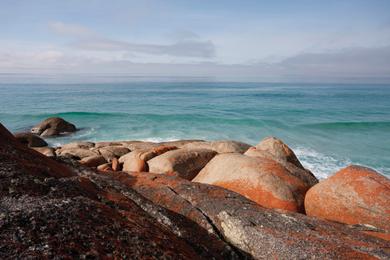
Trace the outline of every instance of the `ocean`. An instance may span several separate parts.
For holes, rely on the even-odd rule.
[[[249,143],[254,145],[267,136],[276,136],[288,144],[295,152],[304,165],[320,178],[325,178],[348,164],[358,164],[368,166],[390,177],[390,85],[303,84],[254,83],[201,82],[132,82],[128,83],[80,84],[0,84],[0,122],[13,132],[26,131],[47,117],[59,116],[73,123],[81,130],[69,136],[47,139],[50,145],[58,145],[77,140],[101,141],[106,140],[136,140],[161,141],[183,139],[198,139],[211,140],[232,139]]]

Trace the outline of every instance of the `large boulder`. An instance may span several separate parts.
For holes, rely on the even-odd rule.
[[[306,191],[314,184],[305,171],[297,172],[292,172],[282,164],[270,158],[252,157],[239,154],[219,154],[208,163],[193,180],[195,182],[210,184],[222,187],[239,193],[261,205],[268,208],[274,208],[297,212],[304,212],[304,198]]]
[[[155,157],[147,162],[148,166],[150,172],[163,174],[170,173],[174,173],[185,179],[189,180],[193,179],[206,164],[217,154],[215,151],[207,149],[188,149],[182,148],[180,149],[174,150],[166,152],[159,156]]]
[[[100,154],[109,162],[114,158],[118,158],[130,152],[131,151],[127,148],[123,146],[107,146],[95,150],[95,152],[97,152]]]
[[[300,168],[304,169],[302,165],[298,159],[295,154],[284,142],[277,138],[273,137],[266,137],[250,151],[248,150],[247,154],[255,152],[254,149],[256,150],[263,151],[269,154],[275,159],[282,162],[287,162],[291,163]]]
[[[194,142],[184,145],[183,148],[192,149],[208,149],[216,151],[218,153],[243,153],[248,150],[249,147],[250,149],[250,145],[248,144],[236,141],[227,140],[223,140],[221,141],[199,142]]]
[[[30,133],[36,134],[42,136],[55,136],[68,133],[74,132],[77,130],[75,125],[72,124],[59,117],[52,117],[46,119],[32,128]]]
[[[38,136],[34,134],[30,133],[16,133],[15,136],[16,139],[21,143],[29,147],[44,147],[48,145],[47,142]]]
[[[82,159],[86,157],[89,157],[98,155],[100,154],[96,151],[94,151],[87,149],[78,148],[68,149],[63,149],[61,148],[56,150],[56,155],[62,157],[71,157],[75,159]]]
[[[126,171],[136,171],[134,172],[148,171],[147,166],[147,161],[166,152],[177,149],[177,147],[175,146],[169,146],[161,145],[163,146],[152,147],[154,148],[143,150],[136,150],[129,153],[119,158],[119,162],[124,164],[123,165],[123,170]]]
[[[78,148],[83,149],[90,149],[94,147],[96,145],[92,142],[78,141],[77,142],[73,142],[66,144],[62,145],[61,148],[62,149],[74,149]]]
[[[92,155],[94,156],[84,157],[84,158],[80,160],[80,163],[86,166],[91,167],[98,167],[100,165],[107,163],[106,159],[101,155]]]
[[[307,192],[305,200],[305,208],[308,215],[350,224],[368,224],[386,230],[390,233],[390,180],[373,170],[368,168],[352,165],[341,170],[332,176],[322,181],[314,186]]]
[[[279,212],[261,207],[255,203],[234,192],[214,186],[191,182],[176,177],[149,173],[134,173],[128,174],[106,173],[129,187],[135,190],[153,202],[188,218],[207,231],[210,235],[218,237],[232,245],[234,250],[243,258],[247,257],[244,253],[250,254],[254,259],[365,259],[376,258],[387,259],[390,255],[387,241],[363,234],[364,227],[349,226],[294,213]]]

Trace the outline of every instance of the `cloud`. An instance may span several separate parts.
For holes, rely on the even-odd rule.
[[[214,44],[210,41],[197,41],[191,40],[181,41],[171,44],[164,45],[160,44],[140,44],[132,43],[124,41],[118,41],[106,39],[93,39],[89,40],[83,40],[77,41],[71,44],[71,46],[79,49],[93,51],[122,51],[140,53],[150,54],[155,55],[165,55],[181,57],[188,57],[211,58],[215,57],[216,50]]]
[[[95,36],[97,34],[91,30],[90,29],[80,25],[74,24],[67,24],[60,22],[52,22],[50,23],[49,24],[49,28],[54,32],[60,35],[75,37],[81,37],[79,38]]]
[[[56,33],[62,35],[71,37],[74,41],[69,44],[71,47],[86,51],[115,52],[122,51],[126,52],[141,53],[152,55],[165,55],[179,57],[214,58],[216,54],[216,49],[213,43],[214,42],[201,40],[198,35],[190,31],[179,31],[174,34],[174,38],[180,39],[171,44],[139,43],[135,43],[124,41],[110,39],[100,35],[89,29],[80,25],[72,24],[65,24],[61,22],[53,22],[49,24],[49,28]]]

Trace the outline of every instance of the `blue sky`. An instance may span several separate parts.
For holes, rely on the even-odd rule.
[[[314,0],[278,1],[201,1],[128,1],[78,0],[56,1],[50,0],[20,1],[2,0],[0,4],[0,73],[31,74],[35,75],[80,74],[163,76],[185,76],[224,79],[236,78],[241,80],[280,81],[369,82],[390,82],[390,1],[380,0],[319,1]]]

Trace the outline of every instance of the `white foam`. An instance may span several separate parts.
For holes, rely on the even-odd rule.
[[[301,162],[303,166],[313,172],[314,175],[319,179],[323,179],[328,177],[347,165],[351,164],[351,161],[346,159],[337,159],[329,155],[326,155],[312,149],[303,147],[295,147],[294,151],[298,158]]]

